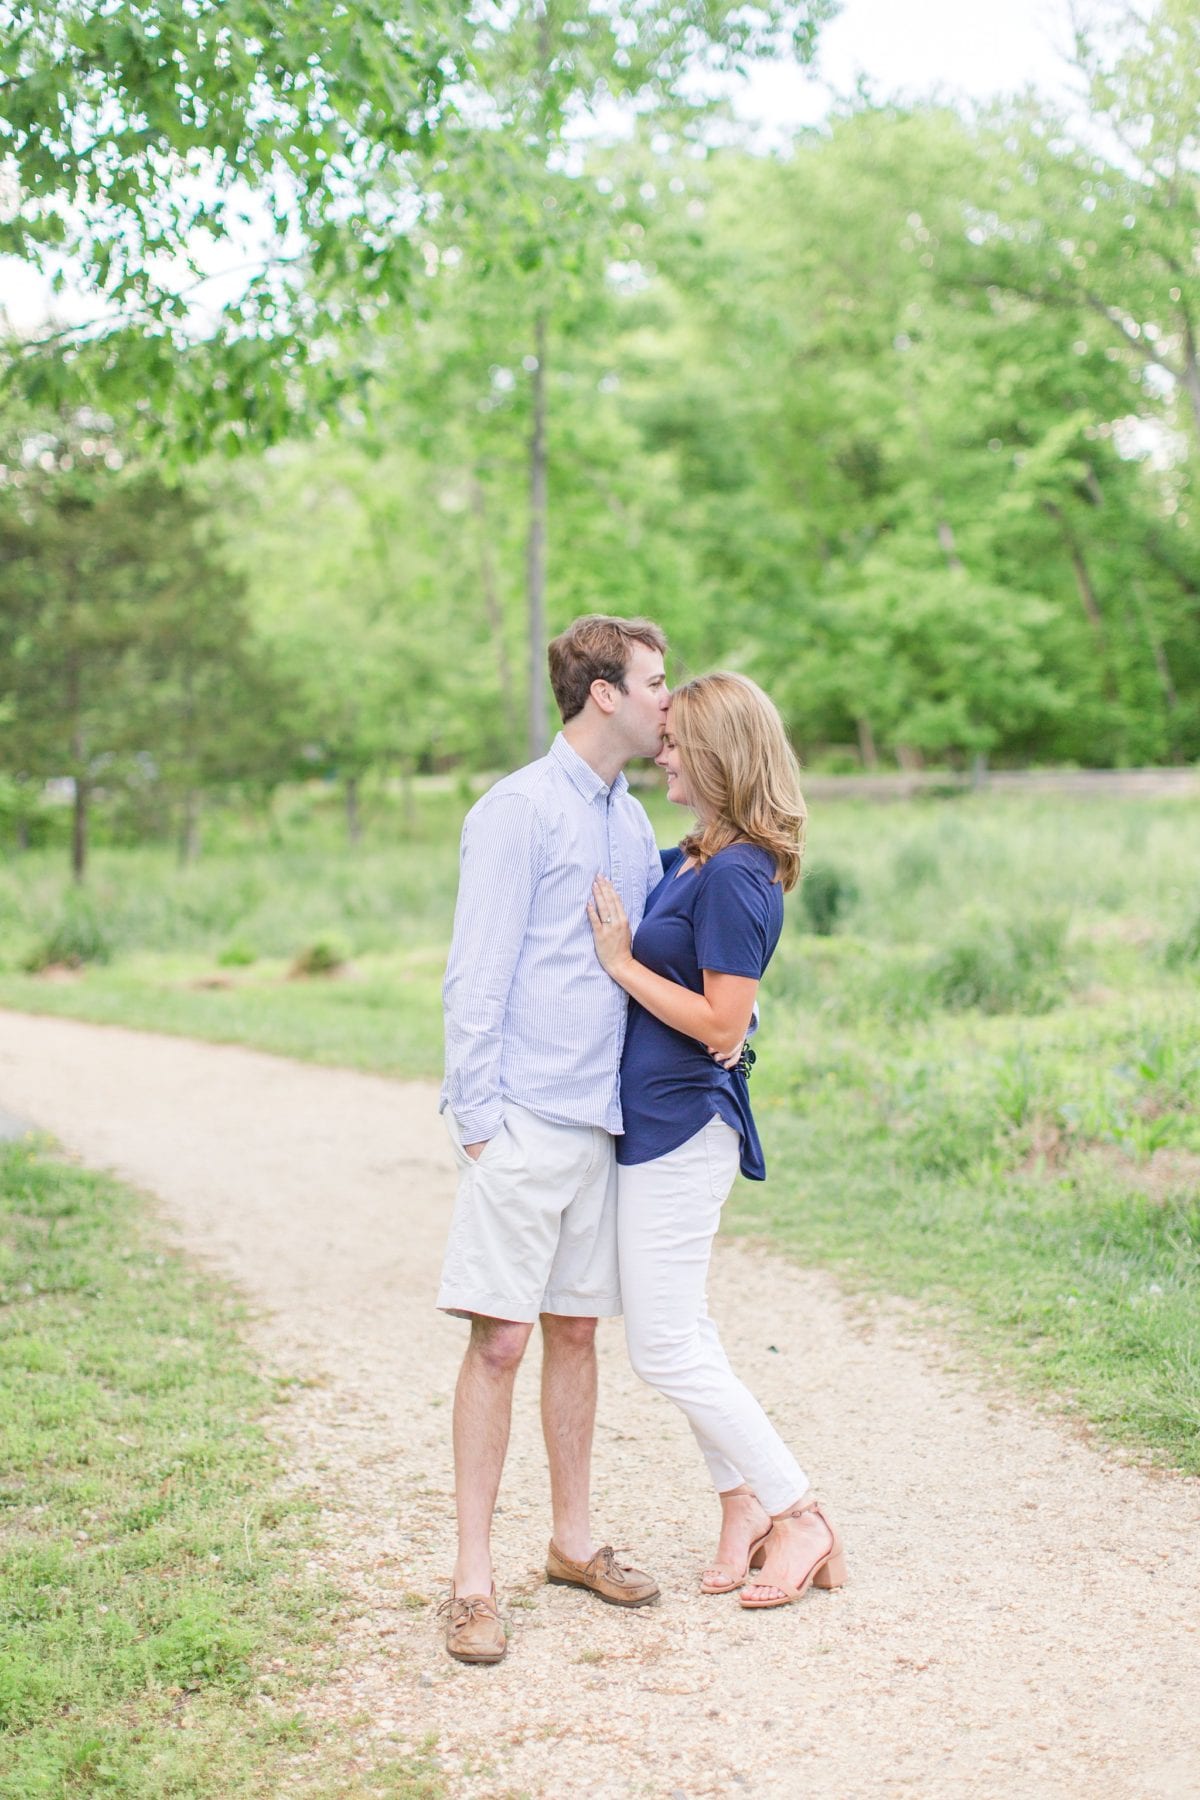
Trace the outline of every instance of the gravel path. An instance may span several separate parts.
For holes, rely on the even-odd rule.
[[[522,1372],[496,1549],[512,1647],[498,1669],[466,1669],[446,1659],[433,1613],[452,1559],[449,1406],[465,1328],[431,1306],[454,1175],[431,1089],[219,1047],[52,1019],[0,1014],[0,1106],[48,1129],[90,1164],[111,1167],[157,1196],[188,1250],[236,1280],[257,1305],[256,1341],[266,1363],[298,1379],[282,1427],[295,1476],[322,1495],[329,1571],[351,1596],[334,1673],[309,1704],[313,1715],[360,1720],[362,1733],[412,1745],[434,1732],[452,1796],[861,1796],[1085,1796],[1108,1800],[1200,1795],[1200,1483],[1126,1468],[963,1371],[909,1308],[845,1303],[832,1281],[735,1244],[716,1255],[711,1297],[731,1354],[792,1441],[845,1531],[852,1578],[843,1591],[758,1617],[695,1591],[715,1530],[699,1457],[676,1413],[630,1377],[618,1324],[601,1327],[602,1387],[595,1479],[597,1525],[661,1579],[663,1603],[631,1616],[541,1581],[547,1498],[532,1366]]]

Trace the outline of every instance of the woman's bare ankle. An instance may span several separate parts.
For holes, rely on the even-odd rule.
[[[723,1510],[730,1506],[736,1514],[751,1510],[765,1511],[754,1490],[748,1486],[719,1495]]]
[[[811,1487],[788,1507],[779,1513],[770,1515],[774,1524],[779,1524],[793,1518],[800,1512],[817,1504],[817,1497]]]

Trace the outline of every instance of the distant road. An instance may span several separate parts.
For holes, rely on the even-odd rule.
[[[980,791],[1093,798],[1200,799],[1200,770],[1192,766],[1111,770],[1070,770],[988,771],[977,777],[943,771],[927,771],[861,775],[827,775],[804,773],[802,784],[809,800],[854,799],[878,802],[906,800],[922,794]]]

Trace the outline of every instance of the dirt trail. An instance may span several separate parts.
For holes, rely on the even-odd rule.
[[[797,1448],[845,1531],[852,1577],[844,1591],[753,1618],[695,1591],[715,1526],[698,1454],[675,1412],[630,1377],[617,1324],[601,1328],[602,1388],[595,1488],[598,1526],[660,1577],[663,1603],[631,1616],[540,1580],[547,1529],[534,1367],[523,1370],[497,1540],[499,1577],[512,1640],[505,1665],[468,1669],[446,1660],[433,1615],[452,1557],[449,1405],[465,1328],[431,1306],[454,1176],[431,1088],[290,1063],[257,1053],[45,1018],[0,1014],[0,1105],[48,1129],[90,1164],[110,1167],[157,1195],[188,1250],[238,1282],[260,1310],[254,1338],[268,1364],[302,1380],[282,1422],[295,1474],[322,1494],[330,1571],[352,1596],[336,1671],[309,1709],[407,1744],[435,1732],[452,1796],[894,1796],[1088,1796],[1108,1800],[1200,1795],[1200,1483],[1128,1469],[963,1373],[905,1308],[847,1306],[831,1281],[734,1244],[719,1248],[711,1295],[731,1355]]]

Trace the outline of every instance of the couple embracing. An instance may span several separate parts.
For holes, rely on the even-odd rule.
[[[589,1511],[590,1459],[596,1401],[596,1319],[622,1313],[633,1370],[685,1412],[706,1462],[723,1511],[716,1554],[699,1585],[712,1595],[740,1590],[744,1608],[779,1607],[845,1576],[841,1545],[791,1452],[730,1366],[705,1305],[707,1270],[721,1207],[738,1171],[759,1180],[765,1173],[741,1056],[759,983],[782,929],[783,895],[798,878],[805,816],[796,764],[776,709],[751,681],[716,673],[667,691],[664,634],[649,620],[586,616],[550,644],[550,677],[564,725],[546,756],[498,782],[468,813],[462,836],[460,884],[445,988],[446,1076],[442,1099],[460,1176],[437,1305],[470,1321],[470,1337],[456,1388],[453,1425],[459,1550],[445,1612],[447,1650],[462,1662],[498,1662],[506,1652],[490,1557],[490,1530],[508,1440],[514,1379],[535,1323],[543,1330],[542,1415],[549,1464],[553,1526],[546,1574],[616,1605],[639,1607],[658,1598],[657,1583],[593,1540]],[[627,789],[625,764],[650,756],[666,771],[669,800],[693,811],[696,823],[679,848],[660,855],[644,810]]]

